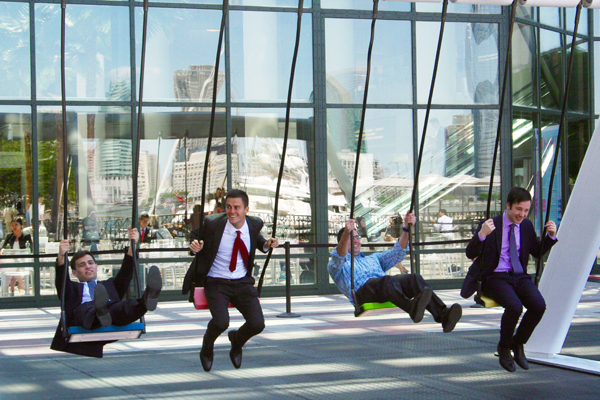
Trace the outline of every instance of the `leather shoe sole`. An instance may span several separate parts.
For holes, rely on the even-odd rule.
[[[452,331],[462,316],[462,308],[459,304],[455,303],[448,310],[447,314],[444,319],[442,323],[444,333],[448,333]]]
[[[237,331],[233,330],[228,332],[228,337],[232,345],[229,355],[232,363],[235,368],[238,369],[241,367],[242,359],[242,347],[236,345],[235,335]]]
[[[94,304],[96,311],[96,315],[100,323],[104,327],[109,327],[112,323],[112,319],[108,309],[109,300],[109,296],[107,291],[103,284],[99,283],[95,288],[94,293]]]
[[[149,270],[146,279],[146,289],[143,296],[145,306],[148,311],[154,311],[157,306],[158,298],[162,288],[162,278],[159,270],[157,266],[152,266]]]
[[[421,322],[424,316],[424,312],[431,299],[432,291],[430,287],[425,287],[417,297],[412,300],[412,304],[410,315],[411,319],[416,323]]]

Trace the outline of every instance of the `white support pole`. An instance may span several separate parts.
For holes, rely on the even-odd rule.
[[[539,288],[546,302],[547,308],[543,318],[526,345],[528,359],[532,361],[600,374],[600,362],[580,360],[585,367],[576,368],[572,366],[578,359],[574,357],[559,356],[594,261],[600,246],[600,207],[598,201],[600,197],[600,128],[599,121],[590,142],[557,234],[559,241],[552,249],[539,284]]]

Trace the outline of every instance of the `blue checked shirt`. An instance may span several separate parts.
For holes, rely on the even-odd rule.
[[[396,240],[393,248],[383,252],[379,252],[366,256],[361,252],[359,256],[354,259],[354,276],[355,290],[357,290],[365,284],[369,279],[381,277],[385,276],[387,271],[403,260],[405,257],[407,249],[403,249]],[[351,292],[351,265],[350,252],[344,257],[339,256],[336,247],[331,254],[332,257],[328,265],[328,271],[339,290],[353,303]]]

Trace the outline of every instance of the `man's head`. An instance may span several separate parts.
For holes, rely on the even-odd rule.
[[[440,217],[446,214],[447,213],[446,209],[440,209],[438,213],[439,218]]]
[[[140,215],[140,221],[139,221],[141,230],[142,229],[145,229],[148,225],[149,223],[150,217],[149,213],[144,211]]]
[[[96,263],[95,259],[89,251],[85,250],[80,250],[73,255],[71,259],[70,266],[72,270],[72,274],[81,282],[89,282],[97,279],[97,273],[98,267]]]
[[[513,187],[509,192],[507,198],[506,210],[506,214],[510,221],[514,223],[520,224],[522,220],[526,218],[530,209],[531,203],[531,197],[530,193],[526,190],[520,187]]]
[[[238,229],[239,229],[243,226],[245,222],[246,216],[249,210],[249,200],[248,196],[243,190],[233,189],[227,193],[226,200],[226,213],[228,218],[232,225]]]
[[[352,251],[352,248],[354,249],[353,254],[356,258],[359,254],[360,256],[361,248],[361,240],[360,236],[357,232],[356,230],[355,230],[351,232],[354,238],[354,246],[352,247],[352,241],[348,241],[348,251]],[[338,233],[337,237],[338,243],[340,242],[343,234],[346,228],[342,228]]]

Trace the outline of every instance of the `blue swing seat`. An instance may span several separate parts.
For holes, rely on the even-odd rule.
[[[73,326],[68,328],[69,339],[69,343],[104,341],[112,341],[126,339],[138,339],[145,331],[145,324],[141,322],[136,322],[123,326],[116,326],[112,325],[107,327],[103,327],[93,330],[89,330],[79,326]]]

